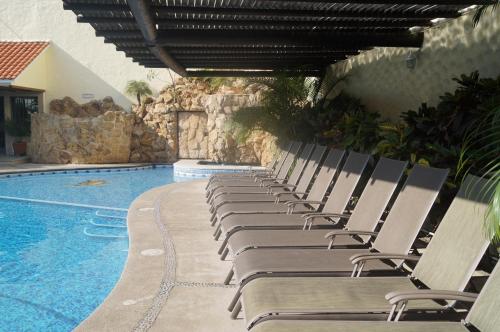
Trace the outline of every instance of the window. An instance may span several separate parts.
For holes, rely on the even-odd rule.
[[[12,120],[17,123],[20,123],[25,121],[30,122],[30,113],[38,112],[38,97],[11,97],[12,116]]]

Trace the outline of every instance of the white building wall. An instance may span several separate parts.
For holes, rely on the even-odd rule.
[[[45,103],[55,98],[70,96],[80,103],[89,101],[89,99],[100,99],[106,96],[110,96],[120,105],[126,109],[130,109],[134,97],[125,96],[124,91],[127,81],[132,80],[143,80],[148,81],[147,77],[150,70],[136,64],[122,52],[117,52],[114,44],[104,44],[104,37],[96,37],[94,30],[90,25],[76,22],[76,16],[73,12],[63,10],[63,0],[0,0],[0,40],[23,41],[51,41],[50,53],[47,58],[47,85]],[[170,82],[170,75],[166,69],[154,69],[157,78],[148,82],[154,91],[159,91],[162,87]]]
[[[495,77],[500,75],[500,8],[493,14],[488,10],[477,27],[473,27],[471,13],[457,19],[448,21],[426,30],[424,43],[418,54],[417,64],[414,69],[407,68],[405,60],[410,50],[405,48],[376,48],[331,66],[324,82],[331,87],[333,81],[339,84],[329,92],[332,99],[341,90],[361,100],[368,110],[381,112],[384,117],[397,119],[401,113],[411,109],[416,110],[424,101],[433,106],[439,102],[439,96],[456,89],[457,84],[451,79],[478,70],[482,77]]]

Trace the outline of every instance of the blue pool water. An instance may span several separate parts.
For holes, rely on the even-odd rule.
[[[118,280],[127,257],[128,239],[124,219],[106,217],[101,215],[126,216],[126,211],[98,209],[10,200],[0,198],[0,313],[0,331],[70,331],[89,315],[104,299]],[[39,175],[5,178],[0,178],[0,196],[5,196],[39,200],[92,205],[126,209],[137,196],[148,189],[173,182],[172,167],[163,168],[123,171]]]

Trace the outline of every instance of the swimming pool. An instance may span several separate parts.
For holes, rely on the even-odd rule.
[[[20,176],[0,177],[0,280],[0,331],[68,331],[74,328],[98,306],[112,289],[119,278],[127,256],[128,240],[125,217],[126,209],[137,196],[151,188],[173,182],[172,167],[157,168],[100,170],[59,172],[55,174],[24,174]]]

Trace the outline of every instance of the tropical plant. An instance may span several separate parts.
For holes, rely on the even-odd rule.
[[[477,9],[473,17],[473,24],[475,28],[479,23],[482,18],[489,8],[493,13],[500,5],[500,0],[497,0],[495,3],[491,4],[480,5]]]
[[[482,121],[469,132],[465,139],[461,152],[461,157],[459,163],[459,175],[464,174],[473,173],[481,176],[487,179],[487,184],[483,191],[484,195],[493,191],[493,193],[485,219],[485,230],[489,238],[492,238],[497,244],[500,243],[500,99],[496,99],[496,106],[488,110],[485,110],[486,115]]]
[[[308,113],[313,112],[311,104],[307,99],[309,92],[304,83],[304,77],[288,77],[279,75],[271,78],[258,78],[248,79],[248,84],[255,83],[263,84],[268,87],[263,93],[261,106],[244,108],[233,114],[232,121],[239,124],[244,132],[257,128],[269,132],[281,139],[299,139],[308,141],[314,138],[312,127],[307,120]]]
[[[5,122],[5,129],[8,135],[9,135],[19,140],[24,137],[27,137],[31,135],[31,123],[28,119],[14,120],[13,119]]]
[[[141,97],[143,96],[147,96],[152,95],[152,91],[147,82],[143,81],[131,80],[127,82],[126,88],[125,90],[126,94],[133,96],[136,96],[138,105],[141,106]]]
[[[234,78],[228,77],[210,77],[202,79],[209,84],[210,88],[214,91],[218,90],[221,86],[226,85],[231,86],[234,80]]]

